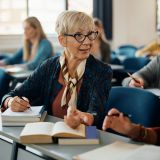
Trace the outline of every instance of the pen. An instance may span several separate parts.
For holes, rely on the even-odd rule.
[[[126,117],[131,118],[133,116],[130,114],[124,114],[123,112],[123,116]],[[120,114],[121,113],[117,113],[110,115],[106,115],[109,116],[117,116],[117,118]]]
[[[137,83],[140,83],[140,81],[138,80],[128,72],[127,73],[129,76],[130,77]]]
[[[21,99],[28,103],[28,101],[26,101],[21,95],[20,97]],[[31,107],[30,106],[26,107],[30,110],[31,110]]]

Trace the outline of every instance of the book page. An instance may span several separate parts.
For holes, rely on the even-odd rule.
[[[34,123],[27,123],[22,131],[20,136],[36,135],[49,135],[51,136],[54,125],[54,123],[46,122],[38,122]]]
[[[139,148],[134,151],[128,156],[123,160],[160,160],[160,147],[152,145],[145,145]]]
[[[98,160],[96,159],[104,160],[108,159],[109,160],[123,160],[136,149],[140,147],[140,145],[137,145],[123,142],[119,141],[115,142],[109,145],[107,145],[103,147],[101,147],[97,149],[92,150],[88,152],[87,152],[79,155],[75,157],[74,158],[74,159],[79,160]]]
[[[53,130],[52,135],[56,137],[73,137],[71,138],[76,137],[84,137],[85,139],[85,125],[82,124],[75,129],[73,129],[63,122],[56,122],[54,127]]]
[[[5,117],[29,117],[36,116],[40,117],[42,115],[40,113],[42,108],[44,107],[42,106],[34,106],[33,108],[32,106],[30,110],[30,108],[23,112],[14,112],[10,109],[12,108],[8,108],[5,112],[2,113],[2,118]]]

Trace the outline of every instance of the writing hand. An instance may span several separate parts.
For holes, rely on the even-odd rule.
[[[30,107],[29,100],[25,97],[23,97],[23,99],[17,96],[16,96],[12,98],[11,98],[8,103],[8,107],[11,107],[11,110],[15,112],[22,112],[26,110]]]
[[[133,77],[129,84],[129,87],[133,87],[144,88],[144,81],[140,78],[134,77],[134,80]]]

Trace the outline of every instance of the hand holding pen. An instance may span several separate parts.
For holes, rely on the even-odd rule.
[[[122,133],[122,134],[127,132],[132,126],[132,124],[129,118],[131,117],[131,115],[127,115],[122,113],[116,109],[114,108],[112,108],[108,113],[105,118],[103,122],[103,124],[102,129],[105,130],[109,128],[110,128],[118,132]]]
[[[140,78],[136,77],[132,75],[128,72],[127,73],[132,80],[130,81],[129,86],[130,87],[135,87],[144,88],[144,81]]]
[[[22,97],[14,96],[16,97],[11,97],[8,102],[8,107],[10,107],[12,111],[17,112],[22,112],[28,109],[29,108],[30,108],[29,100],[25,97],[24,96],[22,100]]]

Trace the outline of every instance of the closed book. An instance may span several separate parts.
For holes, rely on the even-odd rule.
[[[80,125],[75,129],[70,128],[66,123],[62,122],[58,122],[54,123],[50,122],[37,122],[33,123],[27,123],[22,131],[20,135],[20,142],[23,143],[54,143],[54,140],[58,138],[56,137],[71,138],[85,138],[85,125],[82,124]]]
[[[58,140],[58,144],[63,145],[88,145],[99,144],[99,133],[97,129],[96,130],[96,126],[87,126],[86,129],[86,137],[84,138],[59,138]]]
[[[35,120],[34,118],[32,122],[31,120],[27,121],[22,120],[20,121],[3,121],[2,124],[4,126],[16,126],[14,127],[20,126],[24,126],[28,123],[36,122],[37,121],[38,123],[37,119],[35,122]],[[41,116],[38,120],[39,120],[39,122],[43,122],[44,121],[47,114],[47,111],[44,111]]]
[[[44,120],[44,119],[46,115],[46,113],[44,113],[45,107],[43,106],[33,106],[31,107],[25,111],[23,112],[14,112],[9,108],[4,112],[1,114],[2,120],[2,125],[5,126],[12,126],[16,125],[21,126],[29,122],[38,122]]]

